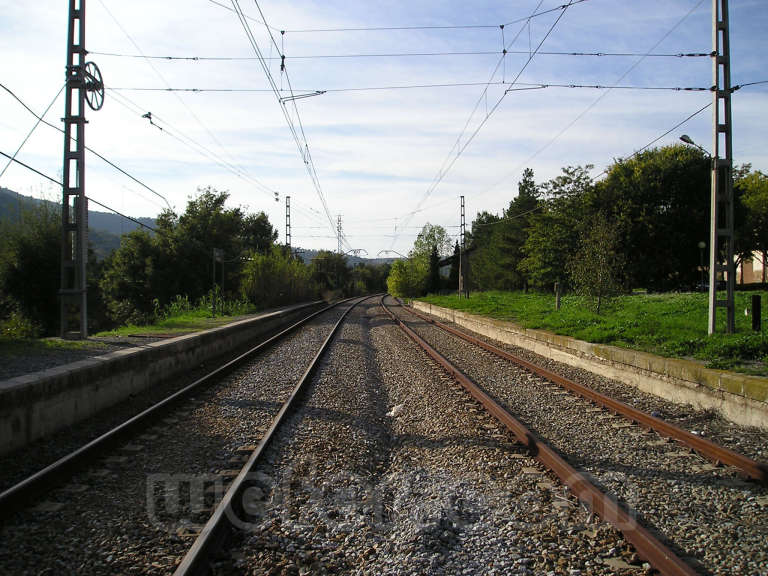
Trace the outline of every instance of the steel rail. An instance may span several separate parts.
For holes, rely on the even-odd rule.
[[[255,476],[253,472],[264,452],[275,436],[290,410],[294,408],[307,383],[315,372],[320,360],[330,346],[332,340],[348,314],[355,306],[376,295],[359,299],[345,311],[323,343],[315,356],[294,388],[289,398],[283,405],[259,443],[237,476],[229,487],[216,509],[175,571],[173,576],[188,576],[208,574],[210,570],[209,562],[211,555],[219,549],[226,538],[231,527],[238,523],[245,522],[240,515],[248,510],[248,498],[246,490],[253,481]]]
[[[67,479],[78,467],[103,451],[109,446],[161,413],[171,405],[206,384],[236,367],[248,358],[274,344],[316,317],[351,299],[346,299],[321,309],[298,321],[233,359],[129,419],[4,491],[0,495],[0,523],[36,496],[41,494],[51,487]]]
[[[768,482],[768,465],[754,460],[746,456],[715,443],[631,406],[527,361],[512,354],[507,351],[431,318],[411,308],[405,308],[408,312],[460,338],[484,349],[529,371],[555,383],[572,392],[586,399],[649,429],[653,430],[663,436],[671,438],[695,450],[702,455],[716,462],[737,468],[749,477],[762,483]]]
[[[559,454],[540,439],[502,406],[495,401],[462,372],[451,363],[404,323],[385,305],[383,296],[380,305],[409,337],[413,340],[454,379],[493,416],[513,433],[519,442],[526,447],[530,454],[557,475],[560,480],[571,489],[575,496],[605,521],[609,522],[623,534],[627,541],[633,545],[639,556],[648,562],[663,575],[674,576],[691,576],[697,574],[694,570],[640,524],[615,500],[592,484],[587,477],[568,464]]]

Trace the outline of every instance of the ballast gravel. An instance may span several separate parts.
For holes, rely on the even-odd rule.
[[[587,472],[595,483],[617,496],[644,524],[660,533],[664,542],[700,572],[715,574],[768,574],[768,488],[744,480],[733,469],[716,467],[696,454],[592,405],[572,394],[416,317],[399,307],[393,307],[401,319],[553,447],[578,469]],[[622,390],[622,400],[631,400],[637,396],[621,385],[579,372],[573,380],[602,390]],[[657,401],[651,403],[666,414],[688,413],[691,409]],[[764,443],[767,435],[751,430],[749,446],[761,435]],[[730,426],[732,435],[738,435],[738,427]]]
[[[263,499],[223,561],[214,566],[215,574],[639,574],[645,569],[618,532],[592,517],[561,485],[525,453],[459,387],[435,368],[374,301],[369,301],[352,312],[298,410],[267,451],[260,468]]]
[[[46,496],[45,500],[16,514],[0,527],[0,574],[168,574],[178,564],[233,476],[240,469],[252,446],[257,443],[345,307],[341,306],[320,316],[283,341],[249,361],[212,387],[181,403],[160,420]]]

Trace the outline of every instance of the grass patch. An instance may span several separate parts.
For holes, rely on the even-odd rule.
[[[525,328],[541,329],[587,341],[641,350],[668,357],[690,358],[700,360],[710,367],[739,371],[755,375],[768,376],[768,338],[764,332],[758,333],[751,331],[751,318],[744,315],[744,310],[751,305],[750,298],[756,292],[737,292],[735,296],[737,334],[723,334],[725,323],[725,309],[718,309],[718,334],[707,336],[708,298],[707,293],[683,293],[655,294],[635,293],[618,297],[611,301],[600,315],[594,314],[586,300],[574,295],[563,296],[559,312],[554,309],[554,295],[537,293],[505,292],[493,292],[473,293],[469,299],[460,299],[457,295],[424,297],[420,300],[437,305],[513,322]],[[758,292],[764,304],[768,309],[768,292]]]

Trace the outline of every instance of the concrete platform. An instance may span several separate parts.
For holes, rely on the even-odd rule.
[[[768,429],[768,378],[706,368],[698,362],[680,359],[667,358],[629,349],[591,343],[541,330],[524,329],[510,322],[475,315],[414,300],[413,308],[452,322],[469,330],[501,342],[527,349],[546,357],[632,385],[641,390],[674,402],[691,405],[700,409],[715,409],[726,418],[738,424]]]
[[[141,346],[122,349],[72,363],[0,381],[0,454],[4,454],[91,416],[97,412],[149,387],[213,360],[249,342],[254,342],[277,331],[326,304],[321,301],[282,308],[212,329],[149,343]]]

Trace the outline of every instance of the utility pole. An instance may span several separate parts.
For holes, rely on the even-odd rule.
[[[337,250],[338,254],[342,254],[342,219],[341,214],[338,214],[337,219],[337,234],[338,246]]]
[[[85,105],[96,111],[102,107],[104,99],[104,87],[100,71],[93,62],[85,62],[87,52],[85,48],[85,0],[69,0],[68,32],[64,129],[63,180],[62,193],[62,231],[60,305],[60,336],[74,338],[88,338],[87,315],[87,278],[86,269],[88,249],[88,209],[85,191]]]
[[[716,314],[718,306],[726,308],[726,333],[735,333],[735,315],[734,292],[735,287],[733,187],[732,176],[733,161],[732,154],[732,131],[730,58],[728,11],[728,0],[713,0],[713,141],[711,187],[710,259],[709,276],[709,302],[708,333],[712,336],[716,331]],[[717,284],[718,272],[725,273],[726,289],[726,300],[717,300]],[[719,256],[721,251],[725,254],[725,264],[720,264]]]
[[[465,272],[463,262],[465,255],[465,198],[462,194],[460,197],[460,235],[461,237],[459,247],[459,262],[458,289],[459,297],[463,296],[468,297],[466,293],[467,291],[465,284],[464,273]]]
[[[286,212],[286,225],[285,223],[286,246],[290,256],[291,250],[291,227],[290,204],[290,196],[286,196],[286,202],[285,206]]]

